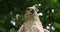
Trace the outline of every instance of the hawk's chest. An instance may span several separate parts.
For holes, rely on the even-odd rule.
[[[25,25],[24,28],[25,32],[44,32],[40,30],[43,30],[42,24],[38,21],[33,21],[35,22],[31,21],[28,21],[30,22],[27,22],[23,25]]]

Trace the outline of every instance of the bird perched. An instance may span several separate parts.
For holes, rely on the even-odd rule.
[[[25,17],[24,22],[17,32],[49,32],[47,29],[43,29],[43,27],[41,22],[38,16],[37,15],[38,9],[37,8],[33,6],[34,7],[28,7],[25,12]]]

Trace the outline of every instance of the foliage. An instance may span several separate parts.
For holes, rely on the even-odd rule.
[[[37,6],[38,9],[39,9],[39,12],[43,13],[43,16],[38,17],[40,18],[43,24],[44,28],[47,28],[50,32],[59,32],[60,31],[60,0],[0,0],[0,32],[16,32],[18,29],[23,24],[23,21],[24,21],[24,14],[25,14],[25,10],[27,7],[32,6],[36,4],[38,5],[38,4],[41,4],[41,6]],[[14,22],[15,24],[14,26],[11,22]],[[49,29],[47,28],[47,26],[50,27]],[[50,28],[53,27],[54,29]],[[54,11],[51,11],[54,10]],[[54,30],[55,29],[55,30]]]

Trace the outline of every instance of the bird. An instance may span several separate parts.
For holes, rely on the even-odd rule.
[[[38,10],[35,6],[31,6],[33,7],[27,7],[25,11],[24,22],[20,27],[17,32],[50,32],[48,30],[43,28],[42,22],[40,20],[38,15],[37,17],[38,12],[37,14]]]

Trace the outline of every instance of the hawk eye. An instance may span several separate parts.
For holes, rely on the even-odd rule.
[[[36,9],[35,8],[35,10],[36,10]]]
[[[31,9],[26,9],[29,11]]]

